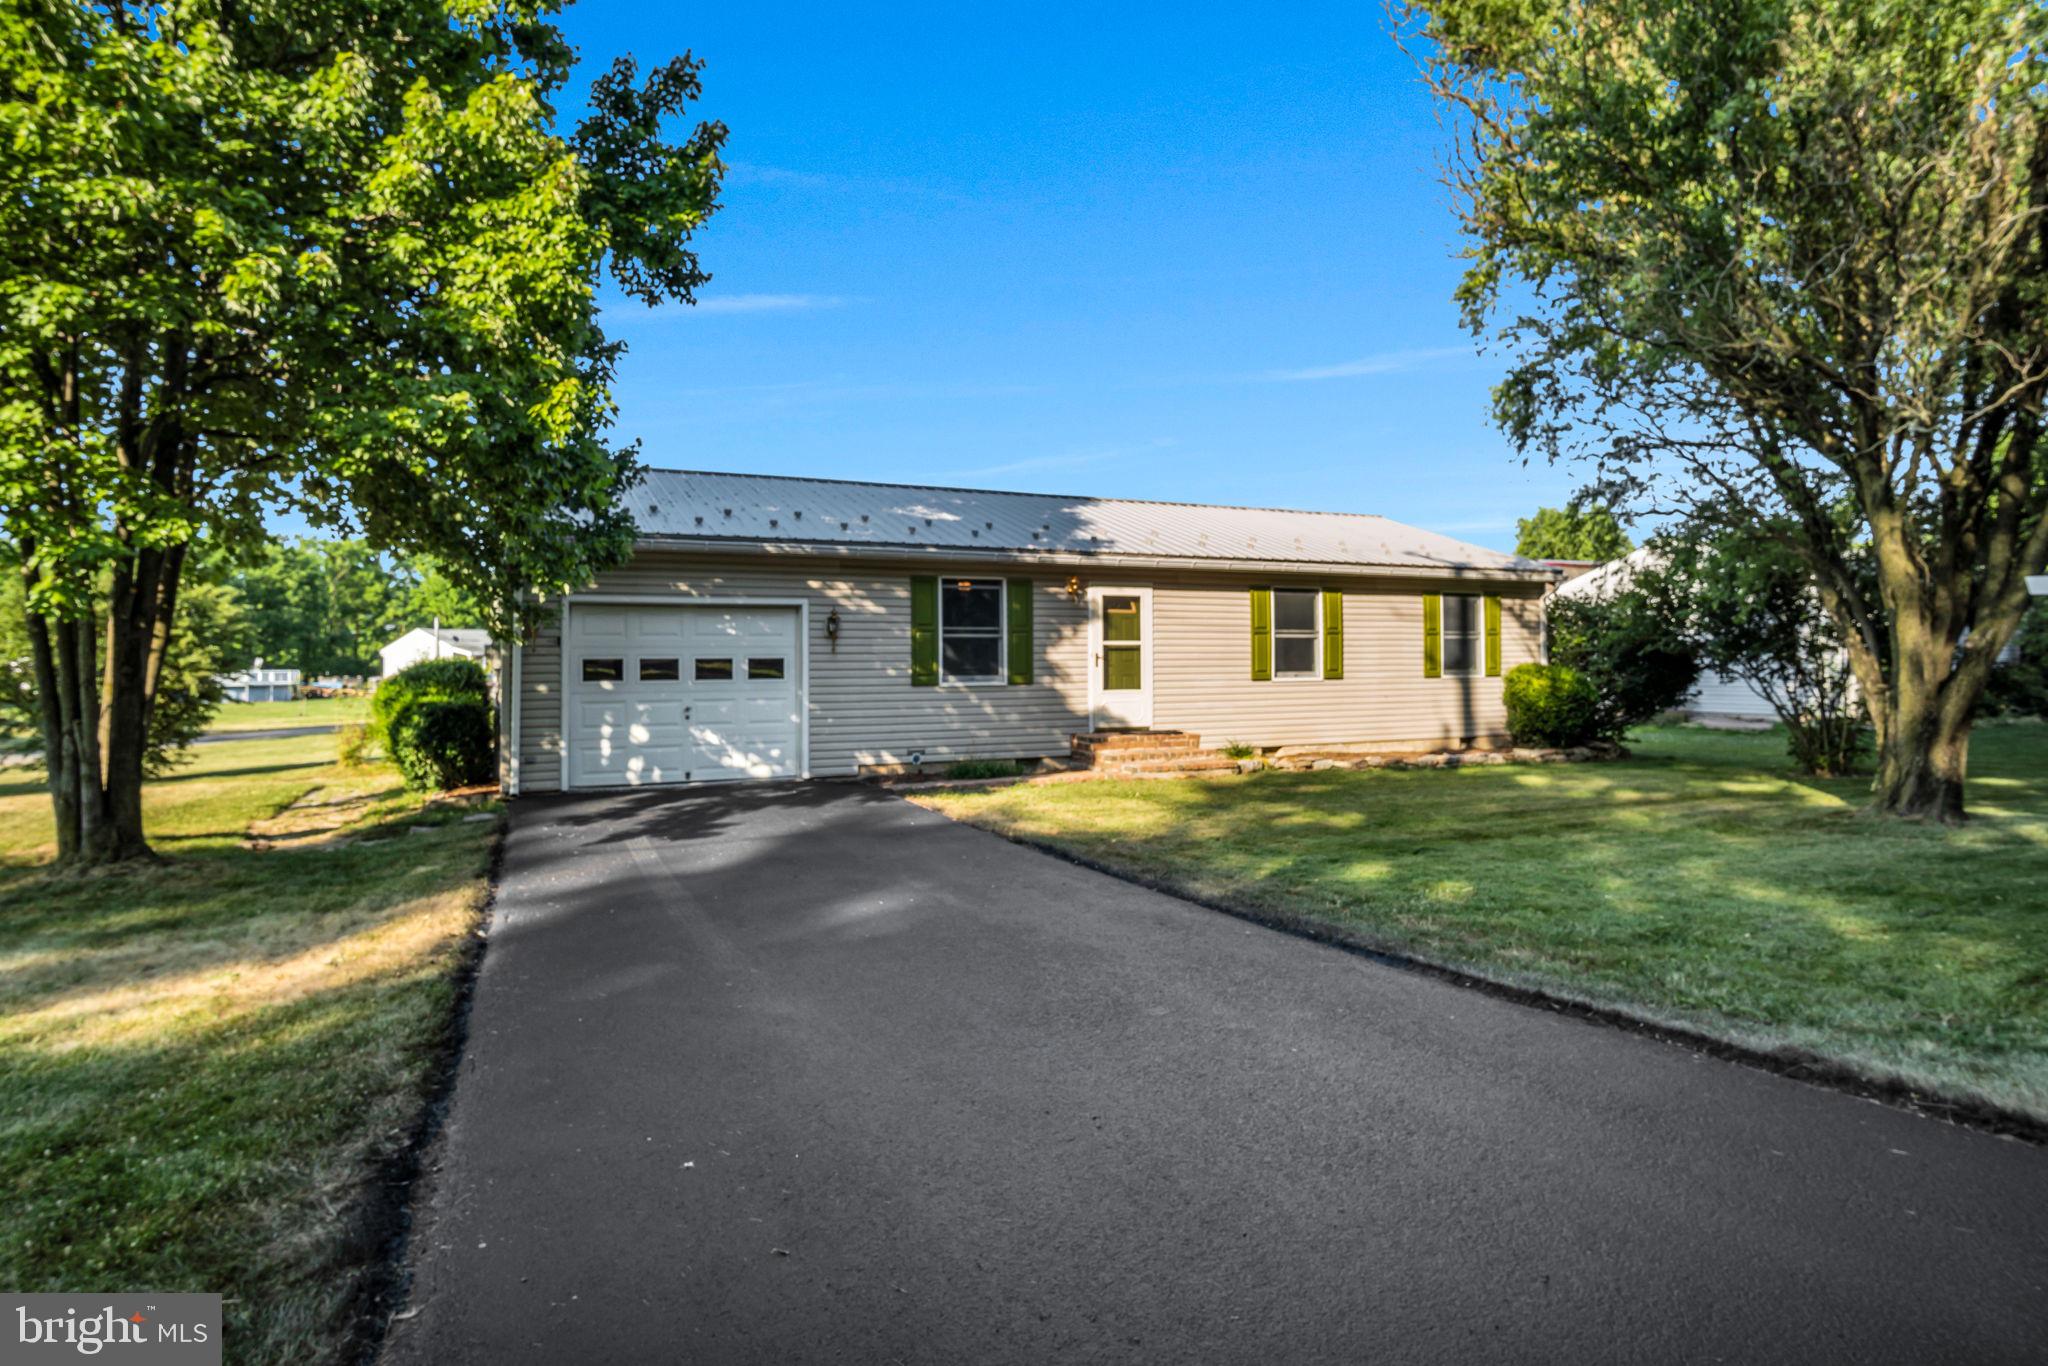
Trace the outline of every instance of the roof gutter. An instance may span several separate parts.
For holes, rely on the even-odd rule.
[[[1447,565],[1383,564],[1364,561],[1302,561],[1151,556],[1104,552],[1045,551],[888,543],[869,545],[833,542],[767,541],[730,538],[640,536],[634,549],[768,556],[833,556],[841,559],[934,560],[1038,564],[1068,568],[1081,567],[1182,570],[1202,572],[1281,574],[1342,573],[1352,575],[1371,573],[1421,579],[1511,581],[1544,584],[1557,582],[1562,572],[1542,565],[1527,569]]]

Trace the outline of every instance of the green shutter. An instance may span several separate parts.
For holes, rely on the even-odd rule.
[[[936,686],[939,680],[938,639],[938,580],[936,576],[916,576],[911,579],[911,682],[913,686]]]
[[[1322,593],[1323,643],[1323,678],[1341,680],[1344,675],[1343,597],[1341,590],[1325,589]]]
[[[1272,598],[1270,588],[1252,588],[1250,593],[1251,637],[1251,677],[1253,681],[1270,681],[1273,675],[1272,624]]]
[[[1501,603],[1497,596],[1488,595],[1484,600],[1485,626],[1485,675],[1489,677],[1499,677],[1502,671]]]
[[[1440,595],[1432,594],[1423,597],[1423,674],[1425,678],[1438,678],[1442,676],[1442,599]]]
[[[1014,686],[1033,683],[1034,628],[1033,623],[1033,583],[1028,580],[1010,579],[1005,590],[1008,635],[1007,654],[1008,682]]]

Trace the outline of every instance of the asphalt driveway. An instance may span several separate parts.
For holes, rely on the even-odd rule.
[[[1481,994],[1246,924],[1052,859],[863,787],[811,785],[519,802],[446,1139],[414,1242],[417,1280],[386,1353],[395,1362],[1602,1361],[2039,1361],[2048,1349],[2048,1153]]]

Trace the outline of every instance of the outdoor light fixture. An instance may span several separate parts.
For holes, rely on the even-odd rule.
[[[1071,600],[1078,601],[1082,594],[1081,582],[1078,575],[1070,575],[1067,580],[1066,591]]]
[[[825,622],[825,632],[830,643],[831,652],[836,654],[836,647],[841,625],[838,611],[835,606],[830,612]]]

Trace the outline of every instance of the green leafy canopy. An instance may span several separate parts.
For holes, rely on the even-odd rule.
[[[1397,30],[1450,115],[1455,138],[1449,166],[1471,262],[1457,296],[1471,328],[1500,342],[1512,361],[1496,393],[1496,419],[1523,452],[1590,462],[1593,492],[1622,508],[1767,530],[1798,558],[1842,638],[1880,740],[1879,808],[1947,820],[1959,819],[1969,714],[2028,601],[2023,579],[2048,562],[2048,254],[2048,6],[2004,0],[1391,0]],[[1863,591],[1866,549],[1878,592]]]
[[[1530,558],[1602,562],[1627,555],[1634,545],[1611,511],[1602,504],[1576,502],[1564,508],[1540,507],[1532,517],[1518,520],[1516,553]]]
[[[617,346],[600,331],[595,298],[604,266],[634,298],[687,300],[704,278],[687,241],[716,205],[724,126],[706,122],[676,142],[663,129],[699,93],[698,64],[682,56],[641,77],[625,58],[598,79],[574,133],[559,130],[556,105],[574,56],[550,22],[556,6],[520,0],[290,0],[137,4],[56,1],[0,9],[0,534],[30,567],[32,607],[56,619],[97,612],[101,568],[205,538],[228,553],[262,539],[265,509],[293,508],[319,529],[362,536],[380,550],[427,553],[505,625],[514,589],[575,583],[629,546],[633,452],[605,442]]]

